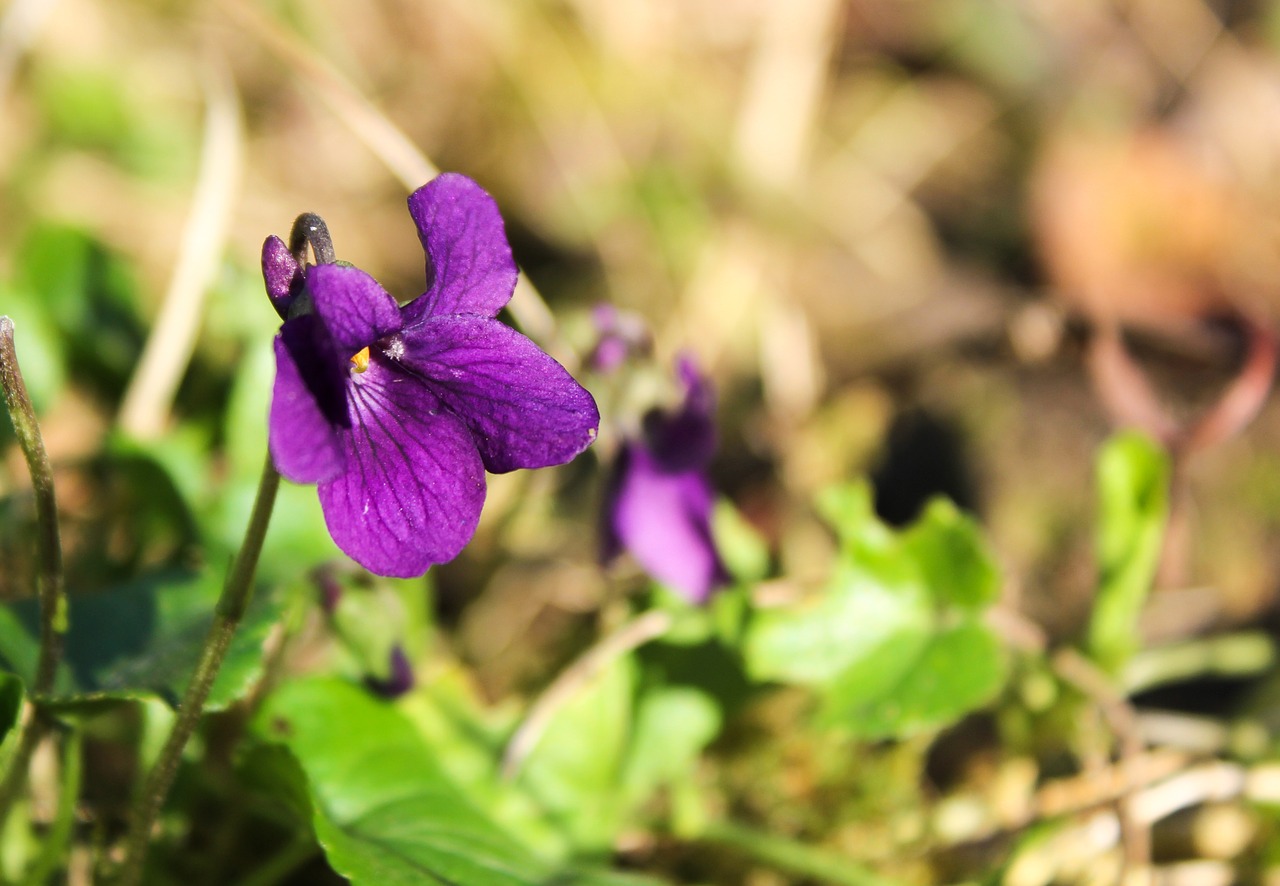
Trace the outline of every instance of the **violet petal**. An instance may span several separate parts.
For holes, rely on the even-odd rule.
[[[333,478],[342,470],[343,460],[339,437],[340,430],[349,424],[345,390],[347,372],[335,358],[332,344],[315,316],[302,316],[284,323],[274,342],[277,369],[269,415],[269,448],[278,471],[289,480],[300,483],[315,483]]]
[[[347,471],[317,487],[328,529],[337,546],[368,570],[386,576],[411,577],[423,574],[430,565],[450,560],[459,553],[475,532],[485,495],[483,466],[470,433],[461,420],[444,409],[426,386],[379,359],[374,359],[366,372],[354,375],[348,387],[354,426],[341,435]]]
[[[714,393],[708,380],[700,372],[690,358],[682,357],[677,361],[677,373],[685,387],[685,395],[681,406],[674,411],[652,410],[643,417],[643,428],[646,442],[650,451],[667,470],[675,471],[703,467],[709,464],[714,455],[717,443],[716,425],[714,421]]]
[[[264,242],[261,257],[262,270],[267,293],[276,311],[283,320],[287,317],[288,307],[303,285],[302,272],[287,245],[279,237],[272,235]]]
[[[345,358],[349,357],[380,338],[399,329],[401,322],[398,304],[370,275],[355,267],[347,265],[325,264],[307,268],[306,283],[317,313]]]
[[[404,345],[401,361],[406,369],[426,380],[444,404],[468,424],[488,471],[499,474],[519,468],[535,468],[564,463],[583,451],[595,439],[600,419],[594,399],[564,368],[529,339],[496,320],[465,316],[438,316],[401,333]]]
[[[517,270],[505,233],[504,224],[494,199],[472,180],[457,173],[444,173],[412,194],[407,201],[427,257],[428,290],[404,308],[404,320],[406,327],[432,316],[464,313],[493,317],[510,299],[517,279]]]
[[[713,588],[724,581],[725,571],[714,545],[710,523],[714,494],[707,479],[696,471],[668,472],[641,446],[631,444],[620,462],[623,471],[614,488],[614,499],[607,503],[610,535],[621,542],[651,576],[671,586],[696,603],[705,602]]]

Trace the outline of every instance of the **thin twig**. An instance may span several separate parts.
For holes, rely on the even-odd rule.
[[[525,759],[535,746],[559,709],[579,692],[587,683],[610,663],[647,642],[666,633],[672,625],[672,616],[667,612],[656,610],[645,613],[600,641],[560,674],[531,706],[524,721],[512,737],[505,750],[501,769],[503,778],[510,780],[516,777]]]
[[[240,175],[242,146],[239,106],[233,82],[220,59],[211,58],[205,66],[206,115],[201,164],[177,262],[155,323],[124,396],[119,416],[119,425],[126,433],[139,438],[154,438],[163,429],[181,378],[194,350],[205,295],[217,271],[230,220],[232,206]]]

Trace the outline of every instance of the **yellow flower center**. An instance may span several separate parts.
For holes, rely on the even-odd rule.
[[[370,352],[367,346],[349,359],[357,372],[362,373],[366,371],[368,367],[370,359]]]

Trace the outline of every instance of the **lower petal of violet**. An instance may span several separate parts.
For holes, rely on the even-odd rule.
[[[328,529],[337,546],[363,566],[378,574],[400,577],[420,576],[432,565],[454,558],[474,535],[485,496],[484,469],[471,434],[462,421],[443,408],[435,396],[417,380],[377,360],[364,373],[354,374],[348,388],[353,422],[351,429],[340,436],[347,468],[343,474],[317,487]]]
[[[294,482],[311,483],[331,479],[341,472],[344,461],[338,433],[350,424],[345,391],[347,373],[329,352],[330,346],[324,340],[324,331],[313,316],[303,316],[287,322],[274,342],[277,370],[269,416],[269,446],[275,466],[283,476]]]
[[[700,473],[693,471],[668,472],[663,469],[650,453],[640,446],[630,446],[626,452],[623,473],[617,479],[607,517],[612,535],[628,550],[651,576],[679,591],[693,602],[704,602],[714,587],[724,581],[725,572],[713,542],[710,525],[713,496],[709,483]]]

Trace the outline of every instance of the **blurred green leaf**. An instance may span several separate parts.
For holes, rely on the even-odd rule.
[[[286,746],[277,743],[255,742],[243,752],[237,761],[236,770],[242,781],[273,805],[278,807],[299,823],[309,825],[314,813],[307,777],[298,760]]]
[[[738,581],[747,583],[759,581],[767,575],[770,563],[770,552],[764,539],[727,499],[718,499],[713,512],[712,527],[716,546],[730,574]]]
[[[16,674],[0,672],[0,743],[2,743],[9,732],[18,721],[23,699],[23,682]]]
[[[826,593],[797,607],[761,611],[749,627],[744,652],[749,672],[757,679],[790,682],[816,687],[824,697],[824,720],[866,737],[900,736],[942,726],[988,701],[1004,682],[1005,662],[999,643],[980,618],[999,593],[999,572],[976,524],[947,501],[933,501],[914,525],[898,535],[873,516],[870,489],[863,483],[824,492],[818,504],[841,538],[842,551]]]
[[[71,226],[47,222],[30,229],[15,255],[13,285],[17,291],[30,294],[31,306],[42,312],[43,319],[62,336],[71,369],[80,379],[102,393],[113,397],[119,394],[135,366],[144,341],[144,331],[136,311],[137,287],[128,265],[89,233]]]
[[[0,284],[0,315],[7,315],[14,321],[14,346],[30,398],[37,413],[43,413],[53,402],[65,383],[65,354],[55,329],[32,303],[32,299],[28,293]],[[0,418],[0,441],[12,432],[7,418]]]
[[[643,694],[637,706],[634,729],[630,740],[631,751],[625,762],[622,778],[623,790],[630,804],[639,804],[646,800],[659,788],[688,777],[698,756],[720,730],[721,711],[713,699],[699,690],[681,686],[660,686]]]
[[[525,760],[517,782],[571,838],[578,847],[601,849],[609,846],[626,806],[617,790],[631,727],[635,672],[634,661],[627,656],[613,662],[595,674],[560,707]]]
[[[877,661],[884,678],[892,683],[897,669],[905,667],[922,644],[932,617],[930,600],[919,576],[895,577],[844,566],[829,588],[819,598],[799,607],[764,610],[757,615],[748,632],[745,652],[749,673],[755,678],[820,686],[837,678],[843,671],[864,661]]]
[[[1117,674],[1138,647],[1137,621],[1158,567],[1169,506],[1170,463],[1167,455],[1157,443],[1138,433],[1128,432],[1110,438],[1099,453],[1097,468],[1099,519],[1097,538],[1099,586],[1088,630],[1088,649],[1095,660],[1108,672]]]
[[[447,883],[529,886],[550,881],[551,870],[474,808],[448,779],[410,721],[389,704],[376,699],[351,684],[331,679],[315,678],[286,683],[268,698],[253,727],[263,738],[286,745],[308,778],[315,831],[332,867],[356,886],[391,886]]]
[[[873,737],[910,735],[947,724],[990,700],[1003,684],[1005,676],[1004,656],[997,637],[984,625],[973,621],[950,627],[931,626],[913,638],[914,653],[897,656],[898,668],[867,659],[843,672],[828,689],[823,715],[827,723],[848,725],[858,735]]]
[[[117,69],[43,65],[38,67],[34,85],[50,138],[56,144],[101,152],[130,172],[155,179],[177,176],[190,168],[196,143],[191,134],[193,128],[169,107],[166,113],[157,113],[157,107],[144,108]]]
[[[902,536],[906,554],[915,560],[922,572],[925,585],[937,601],[970,609],[978,609],[993,604],[999,596],[1001,579],[998,568],[976,523],[947,499],[938,498],[929,502],[920,518]]]
[[[200,575],[165,572],[99,592],[71,595],[65,653],[52,696],[57,703],[143,698],[157,695],[174,704],[181,696],[199,657],[199,651],[210,625],[222,578],[210,572]],[[262,645],[281,608],[275,594],[259,593],[235,636],[205,707],[211,711],[222,709],[246,693],[261,670]],[[38,606],[33,599],[0,607],[0,664],[31,682],[38,646]]]

